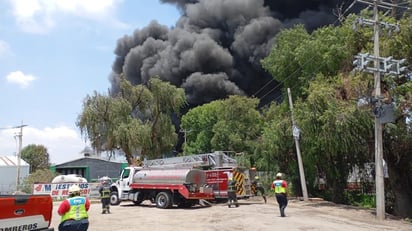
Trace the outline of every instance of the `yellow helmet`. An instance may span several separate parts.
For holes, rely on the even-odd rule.
[[[259,178],[259,176],[255,176],[254,179],[258,180]]]
[[[73,184],[73,185],[70,186],[68,190],[69,194],[71,194],[80,193],[80,189],[78,185]]]

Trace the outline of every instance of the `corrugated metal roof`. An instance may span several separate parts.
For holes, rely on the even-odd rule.
[[[18,158],[15,156],[0,156],[0,166],[17,166],[18,164]],[[20,159],[20,166],[28,166],[28,163],[26,162],[22,159]]]

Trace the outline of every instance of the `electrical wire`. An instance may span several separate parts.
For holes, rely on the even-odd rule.
[[[299,67],[285,78],[283,81],[279,81],[279,83],[273,88],[260,97],[258,98],[261,100],[283,85],[284,85],[285,81],[289,79],[299,71],[302,70],[302,67]],[[360,1],[357,0],[353,0],[351,4],[345,10],[342,14],[342,16],[337,18],[333,24],[337,23],[341,17],[345,17],[345,15],[349,12],[351,8],[353,8],[356,3]],[[270,80],[255,93],[254,96],[261,92],[261,91],[275,80],[273,77],[271,80]],[[304,66],[308,64],[313,59],[308,59],[307,62],[303,63],[304,64],[300,66]],[[282,94],[274,99],[276,101],[280,100],[282,98]],[[299,81],[291,87],[293,88],[299,85]],[[403,7],[401,8],[408,9],[412,9],[409,7]],[[319,70],[321,66],[319,66],[317,70]],[[368,6],[366,9],[369,9],[369,4]],[[405,2],[405,4],[409,4],[407,3]],[[291,65],[290,63],[288,67]],[[264,106],[267,104],[263,105]]]

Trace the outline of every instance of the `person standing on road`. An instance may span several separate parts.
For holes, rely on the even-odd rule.
[[[80,189],[77,185],[73,185],[68,188],[69,197],[60,204],[58,209],[58,213],[61,217],[61,221],[58,227],[58,231],[87,231],[89,226],[88,215],[88,211],[90,207],[90,202],[88,198],[80,196]]]
[[[272,184],[271,187],[272,190],[274,190],[277,202],[278,203],[281,217],[285,217],[285,208],[287,207],[288,201],[287,197],[288,195],[287,190],[288,192],[288,187],[287,180],[286,182],[283,178],[283,174],[281,173],[277,173],[275,179]]]
[[[110,187],[110,183],[111,179],[107,177],[102,177],[100,181],[101,181],[101,183],[98,190],[100,194],[102,206],[102,214],[104,214],[107,212],[109,215],[110,211],[110,196],[111,192]]]
[[[228,181],[228,207],[230,208],[232,204],[236,206],[237,207],[239,207],[238,200],[237,202],[236,187],[236,181],[231,178],[229,178]]]
[[[259,180],[260,179],[259,176],[255,176],[253,181],[252,184],[254,188],[254,195],[257,196],[258,192],[260,192],[264,200],[264,202],[266,205],[267,201],[264,188],[262,184]]]

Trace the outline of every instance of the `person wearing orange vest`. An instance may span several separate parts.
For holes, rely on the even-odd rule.
[[[285,209],[287,206],[288,202],[287,198],[288,194],[287,192],[288,190],[288,186],[287,181],[283,180],[283,174],[281,173],[277,173],[275,179],[272,184],[271,187],[272,190],[274,190],[277,202],[278,203],[281,217],[285,217]]]
[[[80,189],[77,185],[73,185],[68,188],[69,193],[69,197],[60,204],[58,209],[58,213],[61,217],[61,221],[58,228],[59,231],[87,231],[89,225],[88,216],[88,211],[90,207],[90,202],[88,198],[80,196]]]

